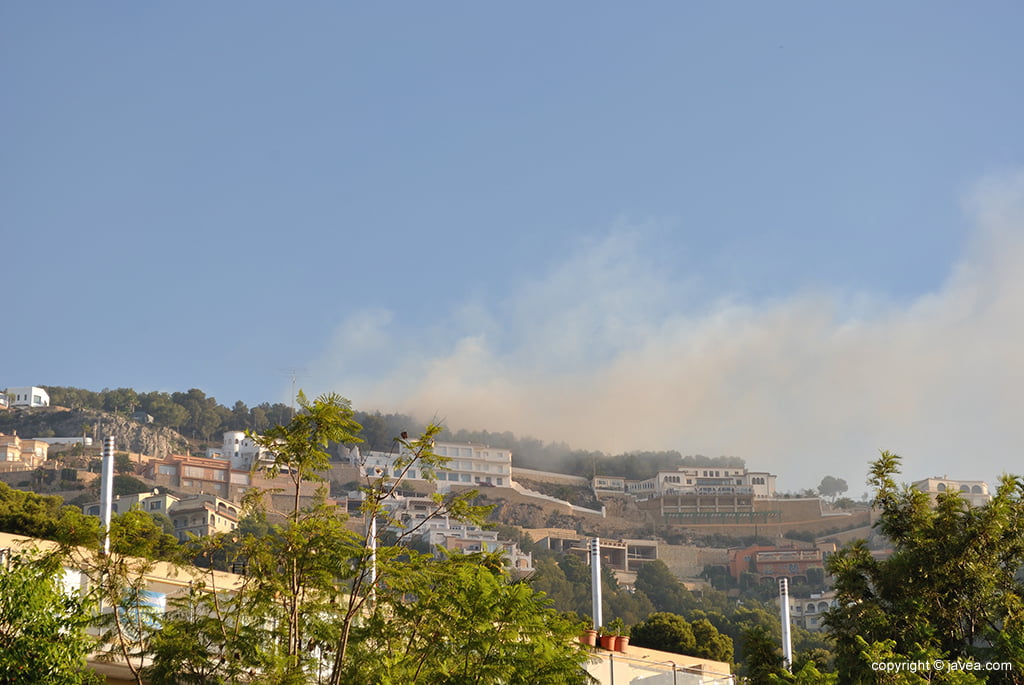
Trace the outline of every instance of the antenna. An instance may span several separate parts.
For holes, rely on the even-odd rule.
[[[305,368],[285,368],[280,371],[291,378],[291,398],[290,402],[291,414],[291,418],[294,418],[295,412],[296,386],[296,378],[298,377],[305,376],[306,372]]]

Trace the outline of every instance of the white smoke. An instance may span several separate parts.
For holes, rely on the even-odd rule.
[[[521,284],[514,297],[490,309],[476,302],[451,315],[432,337],[444,346],[429,348],[402,334],[384,314],[358,315],[345,322],[315,368],[317,377],[351,397],[358,407],[445,417],[452,426],[513,432],[609,453],[638,449],[676,449],[684,454],[739,455],[753,468],[777,471],[782,489],[813,487],[827,474],[848,479],[852,496],[861,494],[868,463],[883,448],[904,455],[906,480],[946,474],[953,478],[991,480],[1001,472],[1019,470],[1015,457],[1024,437],[1017,397],[1024,375],[1024,174],[983,183],[966,202],[974,230],[969,246],[940,289],[899,303],[878,293],[802,292],[768,303],[726,297],[700,300],[698,283],[674,280],[668,269],[643,254],[641,234],[617,228],[603,240],[586,244],[541,279]],[[366,335],[374,337],[372,375],[353,376]]]

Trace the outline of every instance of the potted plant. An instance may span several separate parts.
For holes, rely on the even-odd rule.
[[[601,647],[610,651],[616,651],[619,638],[621,633],[625,631],[625,625],[619,617],[604,626],[601,632]]]
[[[581,644],[592,647],[596,647],[598,635],[598,631],[590,627],[586,627],[580,635],[580,640]]]

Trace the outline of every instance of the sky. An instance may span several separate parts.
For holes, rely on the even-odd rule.
[[[826,474],[845,478],[854,497],[864,492],[868,464],[882,448],[902,454],[906,481],[937,475],[993,482],[1003,472],[1022,473],[1024,356],[1024,165],[1023,8],[1018,2],[696,3],[311,2],[0,3],[0,250],[7,278],[0,343],[0,386],[47,385],[175,391],[198,387],[224,404],[289,401],[293,382],[309,394],[338,391],[360,409],[441,418],[451,427],[503,431],[613,453],[636,450],[743,456],[750,468],[778,473],[780,490],[814,488]]]

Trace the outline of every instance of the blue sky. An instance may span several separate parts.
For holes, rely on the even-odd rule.
[[[46,384],[170,391],[200,387],[223,403],[289,400],[291,367],[307,392],[339,391],[361,408],[444,417],[452,426],[514,432],[606,451],[653,449],[737,455],[780,474],[782,488],[814,487],[824,475],[844,476],[859,495],[868,462],[880,447],[904,453],[907,476],[993,477],[1016,468],[1024,431],[1019,425],[1024,261],[1024,97],[1019,3],[751,3],[289,3],[8,3],[0,4],[0,241],[8,281],[0,385]]]

